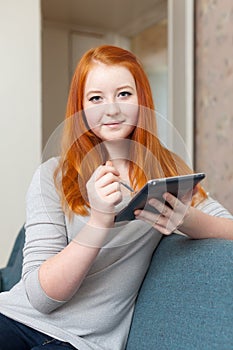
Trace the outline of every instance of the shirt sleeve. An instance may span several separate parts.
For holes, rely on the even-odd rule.
[[[207,214],[214,216],[226,218],[231,219],[233,219],[233,215],[216,200],[208,196],[205,200],[197,205],[196,208],[202,211]]]
[[[28,190],[26,200],[26,222],[25,226],[26,232],[22,277],[25,287],[27,296],[32,306],[39,311],[43,313],[49,313],[65,303],[65,301],[58,301],[53,299],[46,295],[40,284],[38,276],[38,271],[41,264],[49,258],[62,250],[67,244],[67,236],[65,220],[65,216],[60,203],[60,199],[54,184],[53,175],[57,162],[57,158],[53,158],[42,164],[37,170],[34,175]]]

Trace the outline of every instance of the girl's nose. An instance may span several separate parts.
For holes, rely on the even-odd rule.
[[[112,103],[106,104],[105,114],[108,116],[112,116],[116,115],[120,113],[120,109],[118,103],[114,103],[116,102]]]

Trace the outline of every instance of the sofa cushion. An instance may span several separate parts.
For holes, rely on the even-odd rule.
[[[0,270],[1,283],[1,287],[0,291],[6,291],[10,289],[20,280],[22,270],[23,254],[23,249],[25,238],[25,231],[24,227],[22,227],[16,238],[11,254],[6,267],[1,269]]]
[[[146,349],[171,350],[228,350],[233,347],[233,241],[213,239],[193,240],[176,234],[163,238],[154,255],[149,269],[139,294],[136,305],[126,350],[142,350]]]

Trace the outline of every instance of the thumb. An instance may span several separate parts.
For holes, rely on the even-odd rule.
[[[108,166],[112,166],[112,164],[113,166],[112,161],[108,160],[107,162],[106,160],[106,165]]]

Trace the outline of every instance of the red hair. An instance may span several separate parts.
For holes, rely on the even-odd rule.
[[[129,156],[130,161],[129,168],[129,176],[132,187],[137,190],[143,186],[148,179],[172,176],[191,173],[192,171],[183,160],[162,145],[157,136],[157,128],[152,95],[149,82],[140,62],[131,52],[118,47],[108,45],[104,45],[87,51],[81,59],[76,68],[71,84],[67,106],[65,124],[63,132],[62,147],[61,155],[58,166],[54,174],[55,183],[61,195],[62,203],[64,210],[70,209],[71,211],[83,216],[88,214],[88,209],[89,205],[86,190],[86,184],[88,180],[98,166],[106,161],[106,154],[101,140],[88,128],[83,110],[83,93],[88,72],[96,62],[100,62],[106,65],[119,65],[128,69],[134,77],[137,91],[139,108],[138,123],[131,135],[132,144]],[[198,201],[207,197],[203,189],[199,186],[198,192],[194,197],[198,197]],[[157,161],[157,166],[155,166],[155,158]]]

